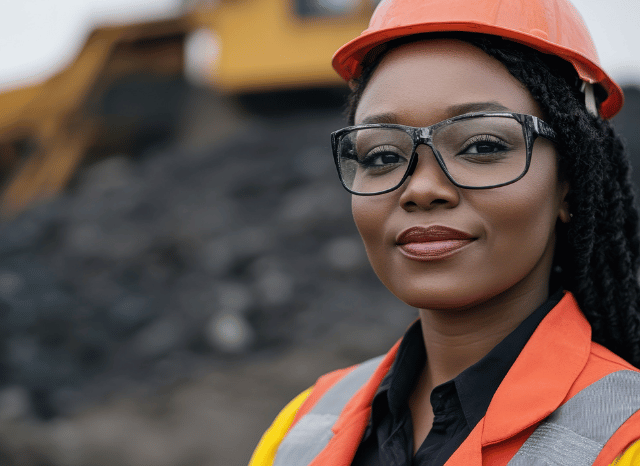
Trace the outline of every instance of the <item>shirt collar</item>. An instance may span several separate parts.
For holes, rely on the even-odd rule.
[[[531,314],[514,330],[497,345],[482,359],[459,374],[454,381],[464,414],[471,429],[484,417],[492,398],[500,384],[541,321],[562,298],[563,294],[562,290],[559,290]]]
[[[541,321],[562,298],[563,292],[559,290],[531,314],[514,330],[479,361],[465,370],[452,380],[438,387],[434,391],[448,384],[455,384],[455,391],[446,389],[447,393],[455,392],[459,398],[466,421],[471,429],[483,418],[498,387]],[[408,400],[415,386],[426,361],[426,355],[420,322],[418,319],[409,327],[401,343],[394,363],[378,388],[373,404],[372,421],[376,424],[376,419],[384,413],[383,405],[386,405],[393,416],[397,419],[406,412]]]

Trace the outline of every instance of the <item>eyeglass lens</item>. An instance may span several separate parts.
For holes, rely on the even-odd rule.
[[[432,136],[432,142],[451,178],[459,185],[470,187],[487,187],[510,182],[520,177],[526,168],[527,158],[526,140],[522,126],[516,119],[505,117],[477,117],[458,120],[436,127]],[[407,172],[414,147],[413,137],[407,131],[399,128],[360,128],[343,135],[337,147],[341,177],[347,188],[356,193],[370,194],[395,188],[399,185]]]

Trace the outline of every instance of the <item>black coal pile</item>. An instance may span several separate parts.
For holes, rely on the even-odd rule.
[[[117,154],[82,170],[69,193],[25,213],[0,228],[0,411],[9,416],[32,413],[44,419],[68,414],[132,383],[163,385],[184,377],[211,364],[221,364],[313,339],[331,331],[338,322],[364,320],[379,321],[402,330],[410,315],[398,323],[395,312],[400,306],[377,281],[367,263],[366,256],[350,216],[350,197],[339,185],[329,147],[329,133],[344,125],[339,107],[312,111],[298,110],[267,119],[254,115],[231,137],[207,150],[189,151],[176,146],[150,150],[135,159]]]

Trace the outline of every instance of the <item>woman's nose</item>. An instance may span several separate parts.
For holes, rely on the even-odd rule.
[[[417,150],[417,161],[412,173],[401,188],[402,192],[400,199],[401,206],[408,211],[419,209],[429,210],[439,206],[450,208],[456,206],[460,200],[460,190],[448,178],[439,164],[431,148],[425,145],[420,145]]]

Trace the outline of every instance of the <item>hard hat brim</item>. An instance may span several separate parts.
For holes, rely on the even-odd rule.
[[[584,52],[573,50],[551,42],[542,37],[545,32],[539,31],[540,35],[533,34],[488,24],[464,22],[431,22],[424,24],[415,24],[379,30],[365,30],[361,35],[342,46],[333,56],[332,63],[334,68],[342,78],[348,81],[361,75],[365,58],[372,49],[391,40],[413,35],[434,32],[463,32],[480,33],[498,36],[530,47],[541,52],[558,56],[571,63],[581,79],[592,84],[600,84],[607,93],[607,99],[601,103],[599,110],[602,117],[606,119],[613,117],[621,108],[624,102],[624,97],[621,88],[604,72],[600,66],[584,56]]]

